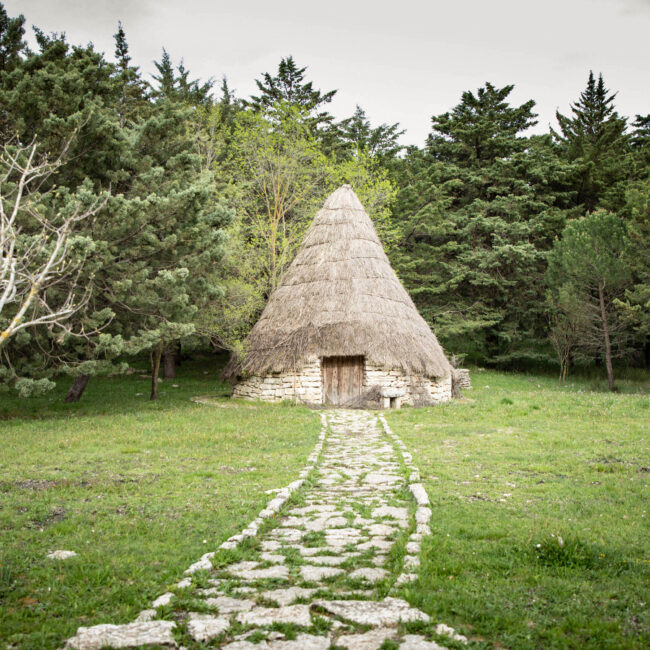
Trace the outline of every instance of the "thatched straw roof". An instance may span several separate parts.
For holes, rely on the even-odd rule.
[[[240,362],[232,362],[226,373],[232,377],[239,374],[263,376],[270,373],[300,368],[304,359],[310,356],[331,356],[364,355],[371,364],[390,369],[400,369],[410,374],[439,378],[449,373],[451,367],[439,343],[392,269],[371,221],[351,187],[344,184],[328,198],[307,232],[303,244],[280,284],[272,294],[260,318],[248,336],[246,357]]]

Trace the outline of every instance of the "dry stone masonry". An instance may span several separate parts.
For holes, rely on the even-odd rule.
[[[277,491],[264,510],[240,533],[223,542],[217,551],[207,553],[187,569],[186,576],[142,611],[133,624],[83,627],[64,646],[70,650],[140,647],[224,648],[230,650],[324,650],[333,646],[355,650],[376,650],[389,640],[402,650],[436,650],[445,642],[467,643],[467,639],[445,624],[433,625],[428,615],[398,597],[400,586],[417,578],[422,539],[430,533],[431,507],[410,453],[382,417],[367,412],[339,410],[322,417],[323,426],[318,442],[298,480]],[[409,633],[408,624],[418,624],[418,634]],[[406,554],[393,552],[397,541]]]
[[[320,360],[314,356],[301,368],[280,373],[273,373],[263,377],[253,376],[237,384],[233,391],[233,397],[238,398],[271,402],[286,400],[307,404],[323,404],[322,381]],[[366,362],[364,366],[363,383],[363,390],[367,391],[374,387],[393,390],[403,404],[417,405],[428,405],[440,403],[450,400],[452,396],[452,374],[436,379],[405,374],[399,370],[388,370]],[[465,381],[469,382],[469,374]]]

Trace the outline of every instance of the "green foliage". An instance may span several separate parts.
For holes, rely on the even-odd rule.
[[[555,235],[561,231],[565,217],[561,208],[567,198],[561,186],[568,169],[558,158],[548,137],[523,138],[519,133],[534,124],[533,101],[514,108],[506,102],[513,86],[499,89],[488,83],[475,94],[467,91],[452,112],[433,118],[433,129],[424,151],[410,151],[406,160],[408,181],[399,194],[397,212],[401,228],[401,247],[392,257],[399,273],[426,319],[432,324],[443,342],[462,352],[501,363],[540,356],[544,334],[543,276],[546,256]]]
[[[26,44],[23,40],[25,19],[22,14],[14,18],[9,17],[2,3],[0,3],[0,74],[3,72],[9,72],[15,67],[19,60],[21,53],[26,49]]]
[[[262,80],[256,80],[256,84],[260,94],[246,101],[245,105],[250,107],[256,112],[263,112],[272,118],[277,115],[281,121],[284,114],[286,105],[298,110],[314,136],[318,130],[328,129],[334,118],[327,111],[321,110],[324,105],[331,102],[337,91],[333,90],[324,93],[313,87],[313,82],[305,80],[306,67],[299,68],[291,55],[280,60],[277,73],[273,75],[267,72],[262,74]]]
[[[602,210],[570,222],[565,229],[561,239],[557,240],[549,257],[547,280],[550,287],[550,301],[575,328],[576,336],[574,343],[575,352],[588,356],[598,355],[605,359],[610,370],[612,356],[622,356],[628,351],[629,332],[616,307],[616,299],[621,298],[632,279],[631,270],[625,258],[629,240],[625,222],[614,214]],[[613,375],[609,383],[613,389]]]
[[[626,290],[625,296],[616,302],[633,328],[647,341],[650,336],[650,179],[631,183],[627,192],[624,213],[628,231],[629,241],[624,262],[632,272],[634,277],[632,286]]]
[[[404,409],[386,413],[390,424],[414,454],[436,516],[431,520],[432,536],[423,543],[419,579],[396,593],[427,613],[435,623],[443,621],[474,640],[516,648],[645,647],[650,639],[645,595],[650,574],[645,542],[648,476],[645,450],[650,384],[647,373],[629,373],[619,379],[620,394],[590,390],[590,379],[574,374],[560,387],[553,376],[473,370],[467,399],[428,409]],[[616,465],[616,472],[601,472],[598,465]],[[515,404],[504,407],[502,399],[511,399]],[[618,463],[604,463],[605,458],[616,458]]]
[[[398,140],[405,132],[398,123],[390,125],[384,123],[377,127],[372,126],[363,109],[357,105],[353,116],[344,120],[338,125],[339,131],[339,137],[342,141],[341,147],[349,156],[353,156],[357,151],[368,156],[387,162],[395,158],[404,147],[399,144]]]
[[[625,179],[628,166],[627,161],[628,137],[625,133],[626,119],[619,117],[614,107],[615,94],[606,89],[601,73],[596,81],[592,71],[590,72],[586,88],[571,108],[572,113],[571,117],[556,113],[561,133],[552,132],[562,147],[563,154],[567,159],[576,163],[576,167],[573,186],[576,191],[576,204],[584,211],[592,211],[598,207],[604,207],[615,210],[620,207],[621,185]]]
[[[194,105],[209,105],[213,83],[212,79],[202,84],[198,79],[190,80],[189,73],[182,62],[175,68],[167,51],[163,48],[161,60],[153,62],[158,71],[158,76],[152,75],[156,85],[152,87],[151,97],[157,100],[169,100]]]

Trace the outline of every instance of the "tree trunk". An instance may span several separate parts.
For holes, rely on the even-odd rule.
[[[163,348],[162,342],[160,342],[156,348],[153,355],[152,382],[152,387],[150,399],[152,401],[157,400],[158,396],[158,378],[161,359]]]
[[[164,379],[174,379],[176,376],[176,368],[178,356],[176,346],[173,344],[166,348],[163,357],[163,375]]]
[[[605,359],[608,379],[608,383],[610,391],[616,391],[613,372],[611,350],[611,346],[609,334],[608,324],[604,300],[604,287],[602,282],[599,282],[598,288],[599,298],[605,345]]]
[[[82,396],[90,379],[90,375],[82,374],[74,378],[73,383],[66,395],[64,401],[67,403],[78,402]]]

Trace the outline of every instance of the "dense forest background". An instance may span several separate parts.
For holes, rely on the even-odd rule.
[[[151,83],[131,61],[126,33],[119,24],[112,61],[89,46],[70,45],[64,35],[36,32],[37,50],[26,47],[24,17],[10,17],[0,3],[0,206],[0,386],[26,396],[48,390],[61,373],[75,378],[68,400],[78,399],[92,375],[127,371],[129,357],[150,355],[153,372],[172,376],[181,350],[217,349],[245,355],[245,337],[292,258],[310,221],[327,195],[342,183],[351,183],[374,221],[395,270],[448,353],[460,361],[508,368],[555,364],[562,379],[577,365],[602,364],[613,390],[616,362],[650,368],[650,115],[619,116],[615,96],[599,74],[585,70],[586,88],[577,90],[569,115],[557,114],[557,128],[544,135],[526,135],[536,121],[534,99],[517,106],[508,102],[513,86],[498,87],[488,82],[476,91],[465,91],[449,112],[431,117],[431,131],[423,147],[402,147],[400,124],[372,125],[360,106],[351,117],[337,122],[327,108],[337,90],[320,90],[291,55],[257,80],[258,95],[236,98],[226,82],[195,80],[181,62],[173,62],[163,48]]]

